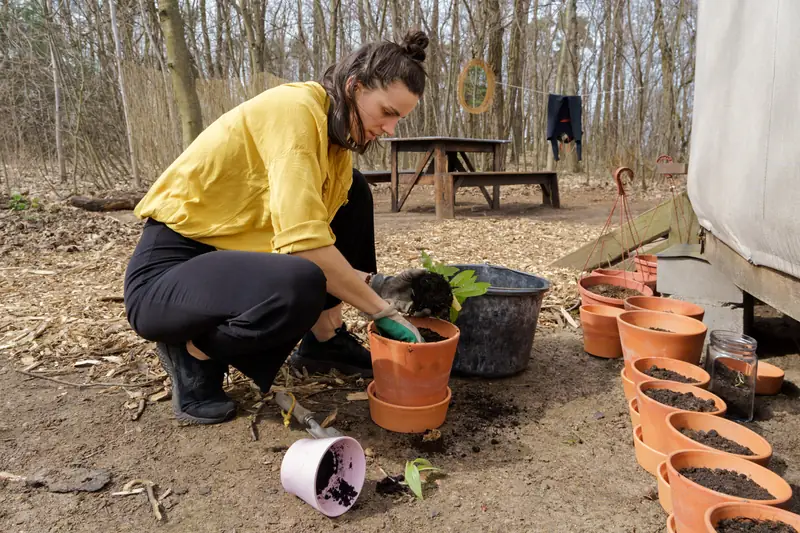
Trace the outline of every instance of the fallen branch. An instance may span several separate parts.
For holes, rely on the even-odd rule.
[[[79,389],[97,387],[111,387],[134,388],[145,387],[161,381],[161,379],[155,379],[140,383],[88,383],[84,384],[68,382],[63,380],[22,370],[14,369],[18,373],[31,377],[50,381],[64,385],[79,388]]]
[[[136,412],[132,415],[131,414],[131,419],[132,421],[136,421],[140,418],[144,411],[146,406],[146,402],[144,398],[139,399],[139,400]]]
[[[569,324],[571,326],[576,329],[578,328],[578,325],[570,314],[566,311],[564,307],[563,306],[559,308],[561,313]]]
[[[132,195],[126,197],[114,198],[93,198],[82,196],[74,196],[69,199],[70,205],[89,211],[98,212],[103,212],[121,210],[133,210],[141,199],[143,195]]]
[[[27,478],[23,476],[16,475],[5,471],[0,471],[0,480],[15,482],[26,482]]]
[[[141,487],[135,489],[116,492],[111,493],[111,496],[126,496],[144,493],[145,489]]]
[[[158,521],[163,521],[163,516],[161,512],[159,501],[156,499],[153,488],[154,484],[152,481],[141,479],[134,479],[123,485],[123,491],[131,491],[135,485],[141,485],[145,490],[155,516]]]
[[[35,329],[33,331],[25,332],[16,338],[7,343],[0,346],[0,350],[11,348],[23,345],[34,340],[39,337],[50,324],[50,320],[45,320]]]

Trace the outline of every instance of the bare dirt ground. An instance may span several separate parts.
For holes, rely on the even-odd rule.
[[[562,211],[541,207],[539,192],[508,188],[501,212],[490,212],[477,193],[460,197],[456,220],[436,223],[429,191],[416,191],[403,213],[390,214],[386,190],[376,190],[378,266],[388,272],[418,263],[421,248],[448,262],[487,261],[543,275],[555,283],[542,314],[528,370],[516,377],[500,380],[452,379],[453,399],[443,433],[444,449],[433,453],[413,437],[386,432],[371,422],[366,401],[347,401],[346,394],[366,387],[360,380],[280,375],[275,385],[291,387],[322,418],[337,408],[334,425],[369,448],[367,482],[354,509],[337,519],[327,519],[282,489],[278,473],[285,448],[308,435],[295,425],[285,428],[276,407],[265,406],[257,423],[259,440],[252,441],[250,412],[255,399],[247,383],[234,375],[228,389],[241,403],[240,415],[229,423],[207,427],[183,427],[174,421],[169,402],[147,400],[164,389],[164,376],[150,345],[128,329],[120,299],[125,265],[141,226],[126,213],[111,215],[86,213],[55,203],[23,212],[0,211],[0,347],[0,420],[0,471],[28,477],[45,468],[100,468],[110,471],[111,483],[95,493],[55,493],[14,481],[0,481],[0,532],[286,532],[293,531],[495,532],[664,532],[666,517],[658,504],[655,479],[639,467],[634,458],[630,423],[619,379],[621,361],[596,359],[583,352],[580,332],[560,320],[558,308],[575,302],[574,273],[548,269],[550,262],[598,235],[615,196],[609,187],[586,189],[564,183]],[[794,383],[800,383],[800,361],[797,325],[761,307],[758,333],[762,357],[787,370],[783,394],[759,400],[759,420],[749,425],[771,441],[776,454],[771,466],[795,486],[794,512],[800,511],[800,403]],[[400,474],[406,460],[424,456],[444,470],[444,476],[426,485],[424,501],[376,494],[376,483],[387,473]],[[155,482],[157,496],[172,491],[162,502],[165,520],[156,522],[145,495],[111,496],[137,477]],[[31,372],[71,383],[125,383],[127,388],[101,386],[82,388],[24,375],[16,371],[39,364]],[[633,200],[640,211],[654,204],[659,194]],[[350,311],[349,323],[360,334],[364,322]],[[100,361],[78,369],[72,365],[85,358]],[[134,421],[141,401],[145,411]]]

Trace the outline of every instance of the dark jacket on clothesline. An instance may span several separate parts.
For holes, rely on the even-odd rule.
[[[548,99],[547,122],[546,137],[551,143],[555,161],[559,161],[558,144],[563,135],[567,136],[567,142],[574,141],[576,143],[577,157],[580,162],[582,158],[582,134],[581,111],[581,96],[572,96],[549,94]]]

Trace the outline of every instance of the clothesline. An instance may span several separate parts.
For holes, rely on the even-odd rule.
[[[593,91],[576,95],[583,97],[600,94],[611,94],[621,92],[632,92],[642,90],[647,86],[639,86],[637,87],[624,89],[620,89],[608,91]],[[554,94],[555,93],[542,91],[525,87],[522,87],[496,81],[495,84],[502,85],[508,87],[515,88],[544,95]]]

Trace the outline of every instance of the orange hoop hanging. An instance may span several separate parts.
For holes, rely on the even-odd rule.
[[[460,105],[468,112],[472,114],[479,114],[488,110],[493,100],[495,88],[495,77],[490,65],[486,62],[480,59],[473,59],[465,65],[459,76],[457,93]],[[480,68],[485,73],[486,79],[486,93],[484,98],[479,106],[470,105],[467,101],[466,96],[466,84],[469,72],[474,67]]]

